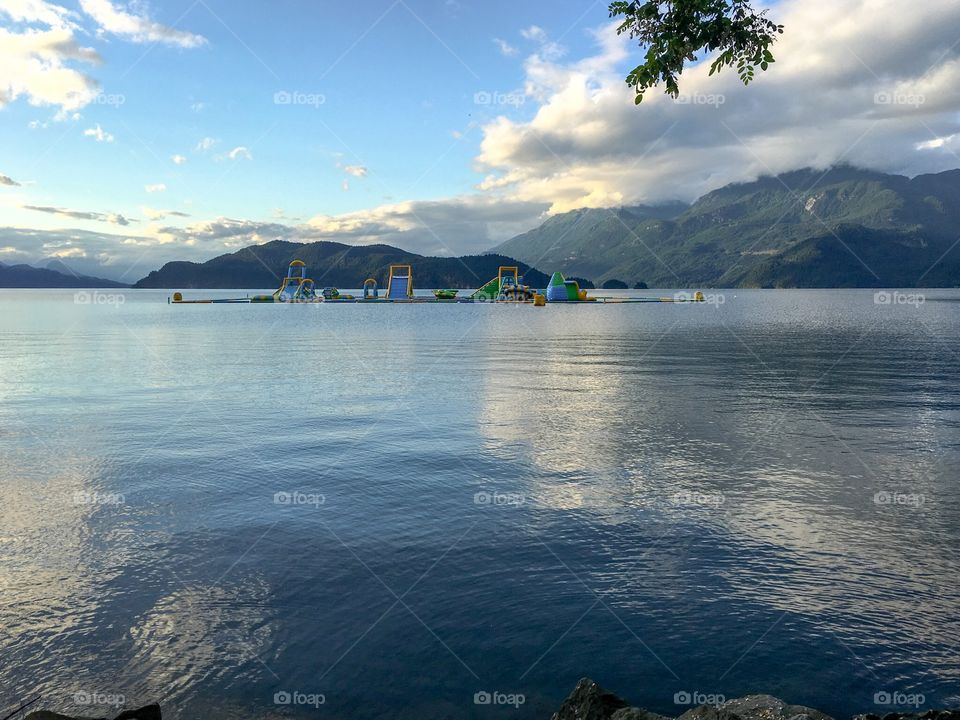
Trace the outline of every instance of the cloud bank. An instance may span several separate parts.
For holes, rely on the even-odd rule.
[[[682,96],[676,102],[655,88],[638,108],[623,80],[626,68],[640,60],[640,50],[607,26],[596,32],[598,54],[564,64],[539,51],[525,61],[526,94],[541,103],[534,116],[525,122],[502,116],[486,124],[477,165],[486,175],[480,189],[492,193],[508,191],[516,198],[549,202],[554,213],[579,207],[693,198],[724,184],[808,166],[823,168],[842,161],[873,169],[911,174],[960,166],[955,138],[960,130],[960,6],[950,0],[928,0],[906,12],[896,0],[788,0],[777,5],[772,14],[787,30],[774,48],[777,62],[746,89],[729,69],[709,78],[706,60],[684,72],[680,80]],[[529,28],[523,36],[549,47],[550,40],[540,28]]]

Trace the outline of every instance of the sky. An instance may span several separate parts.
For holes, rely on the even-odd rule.
[[[922,0],[905,11],[901,0],[781,0],[769,6],[770,17],[787,28],[773,49],[778,61],[746,89],[729,69],[709,78],[707,56],[683,72],[676,101],[654,89],[638,107],[623,79],[643,53],[627,36],[617,36],[604,2],[468,0],[273,1],[242,4],[233,0],[0,0],[0,263],[64,261],[78,272],[132,282],[169,260],[202,260],[276,238],[299,241],[331,240],[352,244],[383,242],[428,255],[476,254],[569,209],[692,200],[717,187],[789,170],[843,163],[910,176],[960,167],[960,4],[953,0]]]

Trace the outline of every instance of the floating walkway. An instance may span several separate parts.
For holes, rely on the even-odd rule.
[[[386,289],[381,297],[376,279],[368,278],[364,283],[361,297],[340,293],[337,288],[327,287],[317,292],[314,281],[306,276],[306,265],[298,259],[289,264],[287,275],[276,292],[268,295],[258,295],[236,298],[186,300],[180,291],[167,300],[174,304],[247,304],[278,303],[301,304],[337,303],[386,304],[444,304],[499,303],[528,304],[541,307],[549,303],[575,304],[592,303],[608,304],[705,302],[701,291],[670,297],[614,297],[590,296],[573,280],[567,280],[558,272],[554,273],[546,289],[541,291],[524,284],[517,266],[500,266],[498,275],[468,296],[460,297],[458,290],[446,289],[433,290],[434,297],[414,296],[413,271],[411,265],[390,265]]]

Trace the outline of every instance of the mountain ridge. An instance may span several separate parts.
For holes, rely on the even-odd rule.
[[[546,275],[512,258],[496,254],[454,257],[435,257],[423,256],[384,244],[354,246],[328,241],[301,243],[284,240],[274,240],[267,243],[245,247],[235,252],[221,255],[202,263],[172,260],[135,283],[134,288],[198,289],[263,289],[276,287],[285,275],[290,262],[296,258],[306,263],[308,275],[320,287],[360,288],[366,278],[373,277],[381,287],[385,286],[389,264],[412,264],[415,287],[424,288],[474,288],[480,286],[496,275],[499,265],[517,265],[528,283],[544,287],[549,279]]]
[[[126,288],[130,285],[102,278],[84,275],[80,275],[70,272],[62,272],[50,266],[42,268],[23,263],[10,265],[0,262],[0,288],[18,288],[22,289],[39,288]]]
[[[671,217],[669,212],[651,213],[645,208],[579,209],[549,218],[540,226],[496,246],[492,251],[511,255],[527,263],[593,279],[598,285],[609,280],[642,281],[653,287],[700,286],[725,287],[875,287],[954,286],[960,284],[960,250],[950,254],[960,232],[960,169],[910,178],[842,165],[823,171],[804,169],[729,185],[710,191]],[[852,265],[836,251],[847,253]]]

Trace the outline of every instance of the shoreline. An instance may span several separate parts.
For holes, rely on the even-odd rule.
[[[717,704],[704,704],[691,707],[677,716],[672,717],[631,705],[624,699],[601,686],[593,680],[585,677],[581,679],[549,720],[842,720],[814,708],[791,704],[771,695],[755,694],[723,701]],[[910,712],[898,712],[890,707],[890,712],[867,712],[855,714],[848,720],[960,720],[960,709],[932,709]],[[134,710],[126,710],[115,716],[112,720],[162,720],[160,705],[153,704]],[[41,710],[28,713],[23,720],[95,720],[85,716],[70,716]]]

